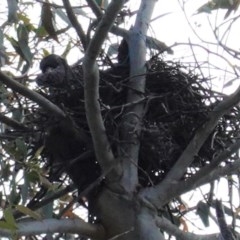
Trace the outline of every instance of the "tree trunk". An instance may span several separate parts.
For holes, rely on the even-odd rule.
[[[164,239],[160,231],[156,225],[155,221],[156,211],[148,207],[143,203],[139,199],[137,193],[135,195],[131,196],[125,193],[115,193],[108,189],[104,189],[99,195],[97,199],[97,216],[101,223],[104,227],[106,231],[106,239],[131,240],[155,240],[159,240]]]

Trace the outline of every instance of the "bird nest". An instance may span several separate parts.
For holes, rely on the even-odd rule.
[[[142,123],[142,129],[140,137],[139,170],[139,181],[142,186],[147,186],[160,182],[180,156],[194,135],[196,131],[208,118],[208,114],[222,97],[211,90],[206,84],[207,80],[199,79],[197,75],[187,71],[179,63],[165,62],[159,58],[154,58],[149,61],[146,77],[146,92],[144,97],[145,113]],[[54,132],[58,134],[48,141],[58,142],[56,147],[51,145],[50,150],[45,152],[44,158],[49,158],[53,151],[59,152],[59,146],[66,145],[73,154],[62,156],[55,154],[53,158],[64,158],[58,162],[64,165],[65,169],[79,188],[86,187],[100,175],[99,167],[94,156],[90,133],[85,115],[84,102],[83,75],[81,66],[71,67],[72,74],[67,85],[48,86],[47,97],[65,111],[77,128],[81,130],[85,137],[81,139],[75,136],[74,129],[67,133],[64,129],[70,127],[66,124],[56,126],[56,120],[40,109],[38,115],[39,128],[43,132],[47,132],[48,136]],[[120,126],[126,112],[123,109],[128,91],[129,71],[128,66],[116,65],[100,72],[100,103],[107,134],[115,155],[117,156],[117,147],[120,141],[119,136],[121,131]],[[214,156],[226,148],[239,133],[239,121],[237,117],[239,109],[235,107],[226,115],[221,118],[219,123],[200,150],[189,169],[198,169],[211,162]],[[66,163],[71,158],[75,158],[76,162],[66,170]],[[76,160],[77,156],[85,156],[80,162]],[[47,76],[42,82],[48,82]],[[57,175],[57,171],[53,171],[52,175]],[[45,136],[39,141],[46,141]],[[185,177],[189,177],[189,170]],[[78,180],[80,174],[83,179]]]

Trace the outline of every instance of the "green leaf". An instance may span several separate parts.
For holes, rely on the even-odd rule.
[[[207,13],[211,13],[212,10],[223,9],[227,9],[228,11],[226,17],[225,15],[225,19],[233,10],[236,11],[238,9],[240,2],[239,0],[213,0],[211,1],[210,1],[201,6],[197,11],[199,13],[203,13],[203,12]]]
[[[8,141],[10,142],[6,142],[3,146],[4,150],[10,155],[14,155],[15,151],[15,148],[14,141]]]
[[[33,157],[34,159],[38,159],[41,155],[42,152],[44,148],[44,145],[42,145],[42,146],[38,148]]]
[[[211,13],[212,10],[214,10],[215,4],[211,2],[209,2],[203,5],[199,8],[198,8],[197,12],[200,13]]]
[[[209,225],[209,218],[210,208],[208,204],[201,201],[200,201],[197,206],[197,216],[198,214],[203,223],[205,227],[208,227]]]
[[[9,35],[5,35],[5,36],[7,39],[11,44],[17,53],[21,56],[22,52],[21,51],[18,43],[17,40],[16,40],[12,37],[7,36]]]
[[[16,230],[17,228],[16,222],[13,216],[13,213],[11,208],[8,208],[3,211],[5,212],[3,212],[6,223],[10,225],[9,226],[15,227]]]
[[[16,148],[17,153],[18,151],[19,157],[20,155],[23,159],[27,154],[27,147],[24,140],[19,138],[15,140]]]
[[[19,41],[16,40],[12,37],[10,37],[6,35],[5,36],[7,39],[11,44],[15,50],[21,57],[18,66],[18,70],[22,64],[22,60],[26,61],[28,66],[30,66],[31,62],[32,62],[32,58],[33,56],[28,45],[28,43],[26,43],[24,39],[27,37],[25,35],[22,40],[21,37],[23,34],[23,30],[22,32],[20,28],[18,33],[20,38]]]
[[[64,52],[60,55],[64,58],[66,58],[72,48],[71,42],[68,42],[68,43],[65,49],[64,48]]]
[[[37,37],[40,38],[46,37],[48,34],[44,27],[42,26],[39,27],[33,31],[35,32]]]
[[[47,49],[46,49],[44,48],[42,49],[43,53],[43,57],[45,57],[51,54],[50,53]]]
[[[39,181],[39,175],[35,172],[37,171],[31,171],[27,173],[26,172],[26,177],[29,181],[30,182],[35,183]]]
[[[82,10],[82,8],[76,8],[72,10],[74,11],[73,12],[77,15],[83,16],[89,19],[91,19],[91,18],[88,13]]]
[[[17,30],[18,39],[18,43],[20,50],[21,48],[22,55],[21,57],[29,64],[31,64],[33,56],[30,49],[28,45],[28,40],[29,32],[24,24],[20,24]]]
[[[56,14],[66,23],[67,23],[68,26],[71,26],[72,25],[69,19],[65,13],[64,11],[63,13],[63,10],[59,8],[54,8],[53,10],[55,14]]]
[[[235,1],[236,3],[236,0],[231,0],[233,1],[229,0],[212,0],[213,3],[214,1],[216,8],[228,9],[231,8],[234,4]]]
[[[36,220],[42,220],[42,219],[41,215],[36,212],[32,211],[31,209],[26,207],[22,205],[18,205],[14,207],[16,208],[16,209],[22,213],[26,215],[31,217]]]
[[[27,153],[27,147],[23,139],[19,138],[18,138],[15,140],[10,141],[5,144],[4,143],[4,148],[7,153],[13,157],[14,157],[14,160],[19,163],[24,159]]]
[[[47,33],[48,33],[50,37],[58,42],[58,40],[56,32],[54,25],[54,17],[53,13],[51,9],[51,7],[48,1],[47,1],[43,3],[41,15],[41,19],[42,25],[45,29]]]
[[[12,226],[12,225],[4,221],[0,221],[0,228],[11,230],[15,230],[18,228],[16,226]]]
[[[40,174],[39,175],[39,179],[42,185],[48,189],[49,187],[49,189],[53,187],[53,184],[45,177]]]
[[[25,15],[26,14],[20,13],[18,14],[17,15],[19,20],[21,20],[24,24],[25,25],[31,24],[30,23],[30,18]]]

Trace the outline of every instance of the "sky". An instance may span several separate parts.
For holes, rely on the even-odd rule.
[[[154,12],[154,16],[160,16],[165,13],[169,13],[169,14],[158,19],[152,23],[153,34],[157,36],[157,38],[171,46],[178,43],[179,45],[173,48],[174,52],[174,58],[184,61],[192,61],[194,56],[198,61],[203,63],[206,68],[205,73],[206,76],[213,78],[212,83],[216,90],[223,91],[228,94],[233,92],[236,88],[236,85],[228,87],[223,89],[223,86],[227,85],[236,75],[231,73],[233,72],[232,66],[235,65],[239,66],[239,60],[229,56],[217,45],[210,44],[212,43],[218,43],[213,33],[212,28],[219,27],[217,32],[220,38],[224,37],[222,42],[226,42],[228,46],[238,51],[240,47],[240,35],[237,33],[240,26],[239,20],[234,23],[231,27],[231,30],[224,35],[225,32],[229,27],[230,19],[238,15],[239,11],[234,14],[231,14],[229,18],[224,22],[224,16],[227,10],[220,10],[214,11],[210,14],[203,13],[199,14],[196,14],[198,8],[208,1],[200,0],[171,0],[167,1],[159,0]],[[206,49],[200,47],[196,47],[192,50],[187,46],[179,43],[190,43],[205,47]],[[185,2],[184,9],[185,7],[185,14],[181,8],[182,2]],[[209,54],[208,50],[217,53],[215,54]],[[222,59],[223,55],[229,62]],[[212,65],[208,65],[207,61],[209,61]],[[220,72],[218,68],[222,69]],[[238,73],[239,75],[239,71],[237,67]]]

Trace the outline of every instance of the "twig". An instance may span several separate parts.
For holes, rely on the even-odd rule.
[[[87,46],[86,37],[81,25],[79,23],[76,17],[70,4],[69,0],[62,0],[67,13],[67,15],[73,27],[76,31],[82,43],[84,49],[86,50]]]
[[[1,122],[12,128],[26,131],[29,131],[30,129],[17,121],[8,117],[3,115],[3,114],[0,113],[0,122]]]
[[[2,82],[10,88],[15,91],[28,98],[37,103],[42,107],[48,111],[54,114],[59,117],[63,118],[65,117],[65,113],[57,106],[47,99],[45,98],[41,95],[27,88],[23,85],[12,79],[6,75],[4,73],[0,72],[0,81]]]
[[[173,54],[173,50],[169,47],[163,42],[158,40],[158,39],[152,37],[146,36],[146,41],[147,47],[163,52],[165,51],[169,54]],[[102,19],[103,13],[97,4],[96,1],[92,0],[86,0],[88,4],[89,5],[99,21],[100,21],[101,17]],[[120,36],[123,38],[128,39],[129,31],[126,30],[115,25],[113,25],[110,30],[110,32],[118,36]]]
[[[218,221],[220,231],[223,239],[226,240],[236,240],[235,236],[233,234],[229,228],[226,222],[223,206],[221,201],[220,200],[216,200],[216,213]]]
[[[173,181],[168,186],[166,184],[162,185],[161,183],[155,187],[143,190],[141,194],[143,197],[147,195],[151,202],[159,208],[160,207],[168,202],[173,198],[205,184],[213,181],[223,176],[235,173],[237,173],[240,166],[240,161],[236,161],[233,163],[221,168],[217,168],[218,164],[230,156],[238,150],[240,146],[240,139],[234,144],[232,145],[222,153],[214,159],[213,159],[211,164],[204,167],[192,177],[185,181],[177,182],[179,181]]]
[[[16,236],[27,236],[44,234],[49,233],[73,233],[93,239],[105,239],[105,231],[101,225],[91,224],[84,221],[80,219],[63,219],[59,220],[55,219],[43,219],[45,220],[33,221],[28,221],[24,222],[16,223],[16,229],[0,229],[0,235],[3,237],[7,237],[12,238],[13,234],[16,234]]]
[[[88,5],[92,10],[96,16],[99,20],[102,18],[103,14],[101,10],[97,4],[98,3],[94,0],[87,0],[85,1],[89,4]]]

